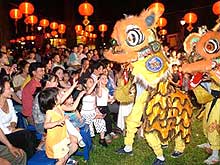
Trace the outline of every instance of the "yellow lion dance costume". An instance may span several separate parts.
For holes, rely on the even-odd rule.
[[[175,139],[175,148],[172,157],[178,157],[183,153],[186,143],[190,142],[192,111],[191,104],[189,98],[179,90],[173,88],[168,81],[169,72],[168,67],[168,62],[166,56],[162,53],[161,45],[157,37],[156,28],[157,22],[162,13],[157,13],[154,8],[145,9],[139,16],[129,16],[126,18],[117,22],[113,30],[112,37],[118,45],[113,48],[104,52],[105,57],[110,60],[122,63],[129,62],[133,67],[132,74],[134,77],[133,82],[136,86],[136,91],[135,102],[131,112],[126,121],[126,136],[124,141],[125,147],[118,150],[118,153],[125,153],[132,154],[132,145],[134,141],[134,137],[138,127],[142,124],[141,119],[144,115],[144,125],[145,137],[149,145],[153,150],[157,157],[153,164],[164,164],[165,160],[161,145],[172,139]]]
[[[203,34],[196,33],[192,33],[186,38],[184,42],[184,46],[185,50],[190,52],[194,50],[196,55],[197,54],[203,58],[198,61],[195,61],[189,64],[183,65],[183,71],[191,73],[199,72],[204,73],[209,73],[210,83],[210,89],[205,88],[202,83],[198,84],[193,90],[199,102],[205,104],[205,109],[203,115],[203,127],[204,133],[208,140],[207,144],[198,145],[199,147],[204,148],[209,148],[212,150],[212,154],[203,163],[210,164],[215,164],[220,161],[218,154],[220,149],[220,32],[218,31],[220,28],[220,21],[213,29]],[[202,100],[200,96],[204,96]]]

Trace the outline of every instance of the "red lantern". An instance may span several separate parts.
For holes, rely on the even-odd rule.
[[[25,37],[21,37],[20,39],[21,41],[25,41]]]
[[[220,1],[218,1],[214,3],[212,7],[212,10],[214,14],[219,16],[220,14]]]
[[[19,10],[23,13],[21,14],[25,14],[25,16],[32,14],[34,11],[34,7],[31,3],[27,2],[22,2],[19,6]]]
[[[193,27],[192,26],[193,23],[196,23],[197,19],[197,15],[195,13],[191,12],[186,14],[185,14],[184,18],[185,22],[189,24],[189,26],[187,28],[188,31],[192,31]]]
[[[28,16],[27,19],[28,23],[32,25],[36,24],[38,22],[38,18],[34,15],[30,15],[32,16]]]
[[[27,41],[31,40],[31,36],[26,36],[26,40],[29,40]]]
[[[100,24],[98,28],[100,32],[104,32],[107,31],[107,25],[105,24],[101,24],[101,26]]]
[[[83,24],[86,26],[91,22],[88,20],[88,16],[91,16],[93,14],[94,10],[93,6],[89,3],[87,2],[85,2],[81,4],[80,5],[78,9],[79,14],[83,16],[84,16]]]
[[[80,25],[76,25],[75,28],[75,30],[77,34],[81,31],[82,31],[83,27]]]
[[[156,3],[152,3],[149,7],[149,9],[154,8],[156,12],[160,15],[162,15],[164,13],[165,9],[164,5],[163,4],[159,2],[154,2]]]
[[[11,9],[9,14],[11,18],[16,20],[17,22],[17,20],[22,18],[22,14],[19,9]]]
[[[87,25],[85,28],[86,31],[90,32],[94,31],[94,26],[92,25]]]
[[[58,30],[63,31],[65,32],[66,28],[66,25],[65,24],[61,24],[58,26]]]
[[[107,25],[105,24],[101,24],[101,26],[100,24],[98,28],[101,33],[101,37],[104,38],[104,32],[107,31]]]
[[[53,30],[52,32],[51,30],[51,34],[54,38],[57,34],[57,31]]]
[[[36,38],[36,36],[30,36],[30,40],[35,40]]]
[[[220,21],[220,1],[218,1],[214,3],[212,7],[212,9],[213,13],[219,17],[216,22],[219,23]]]
[[[89,37],[89,32],[85,31],[84,35],[85,37]]]
[[[45,34],[45,28],[49,26],[49,20],[45,19],[41,19],[39,23],[39,25],[43,27],[43,31]]]
[[[159,35],[164,36],[167,34],[167,30],[166,29],[162,29],[159,31]]]
[[[78,10],[80,14],[80,15],[85,16],[91,16],[93,14],[94,10],[93,6],[89,3],[87,2],[80,4],[79,8],[78,9]]]
[[[10,17],[15,20],[15,21],[16,35],[17,33],[17,23],[18,19],[21,19],[22,18],[22,14],[19,9],[11,9],[9,13]]]
[[[97,34],[93,34],[92,38],[95,39],[97,38]]]
[[[158,24],[158,25],[160,28],[161,29],[167,25],[167,21],[166,18],[162,17],[160,19],[159,17]]]
[[[58,27],[58,23],[56,22],[51,22],[50,25],[50,27],[52,30],[56,30]]]

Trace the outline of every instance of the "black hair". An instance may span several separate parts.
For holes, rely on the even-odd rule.
[[[55,66],[52,70],[52,73],[55,74],[56,74],[56,72],[60,69],[64,71],[64,69],[63,68],[59,66]]]
[[[57,101],[58,90],[59,91],[57,87],[51,87],[47,88],[41,91],[38,96],[39,103],[40,109],[42,113],[46,114],[47,109],[48,110],[52,110],[55,106]]]
[[[35,71],[39,68],[43,68],[43,65],[39,62],[34,62],[30,64],[29,69],[29,73],[32,78],[33,76],[33,71]]]
[[[96,70],[101,66],[103,66],[103,64],[99,61],[94,63],[93,64],[91,67],[91,71],[93,74],[94,70]]]
[[[1,78],[0,81],[0,94],[3,94],[5,89],[5,83],[7,82],[11,83],[9,81],[9,77],[7,76],[5,76]]]

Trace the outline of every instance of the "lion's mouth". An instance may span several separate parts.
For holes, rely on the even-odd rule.
[[[142,48],[142,49],[138,51],[138,60],[142,59],[146,57],[152,53],[151,49],[149,48],[151,47],[146,47]]]

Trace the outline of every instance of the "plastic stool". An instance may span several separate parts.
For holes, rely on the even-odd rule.
[[[55,159],[49,159],[46,155],[45,151],[38,151],[34,154],[35,155],[28,160],[28,165],[53,165],[57,162],[56,161]]]
[[[86,145],[82,150],[78,150],[75,154],[75,155],[80,156],[84,156],[84,160],[86,161],[89,160],[89,155],[90,151],[92,148],[92,140],[90,134],[89,127],[87,130],[84,126],[83,128],[80,128],[80,133],[84,142]]]

